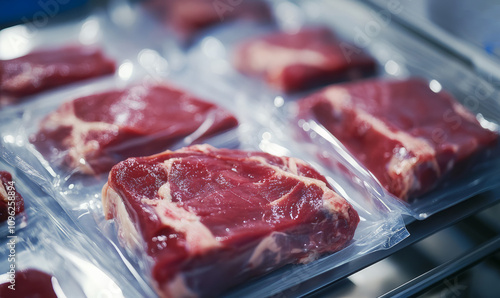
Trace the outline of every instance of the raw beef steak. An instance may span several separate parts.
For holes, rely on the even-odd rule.
[[[423,193],[435,186],[439,178],[448,173],[455,167],[485,148],[494,146],[498,138],[497,134],[482,127],[473,115],[446,92],[434,93],[425,81],[416,79],[402,81],[372,80],[328,87],[298,102],[300,119],[315,119],[336,137],[380,182],[389,192],[404,200]]]
[[[104,55],[99,48],[83,46],[68,46],[62,48],[36,51],[21,57],[9,60],[0,60],[0,106],[12,103],[25,96],[31,95],[48,89],[78,81],[115,72],[115,63]]]
[[[199,31],[221,23],[237,19],[243,19],[257,21],[267,21],[271,19],[271,14],[268,5],[263,1],[258,0],[248,1],[240,1],[237,4],[235,1],[207,0],[147,0],[145,5],[150,11],[169,26],[172,26],[174,30],[183,37],[188,38]]]
[[[40,297],[47,298],[59,298],[54,288],[58,288],[58,293],[61,294],[61,289],[60,289],[56,279],[52,276],[36,269],[27,269],[20,271],[16,271],[15,276],[14,283],[8,282],[0,284],[0,297],[21,298],[36,298]]]
[[[376,68],[375,61],[354,46],[336,39],[330,31],[324,28],[307,28],[293,34],[289,34],[284,32],[274,33],[245,42],[237,48],[234,58],[234,64],[237,69],[246,74],[261,76],[265,78],[269,84],[284,91],[298,91],[341,80],[360,78],[373,73]]]
[[[63,104],[54,112],[49,115],[41,122],[39,132],[31,137],[31,141],[50,162],[56,163],[62,161],[63,165],[87,174],[100,173],[108,170],[116,163],[130,156],[139,156],[157,153],[182,140],[189,144],[193,142],[237,126],[237,120],[231,113],[216,105],[199,99],[185,92],[163,84],[151,85],[144,84],[131,87],[125,90],[111,91],[79,98]]]
[[[22,196],[17,192],[15,183],[12,178],[12,176],[9,172],[5,171],[0,171],[0,179],[1,183],[0,188],[0,223],[8,220],[9,216],[14,216],[24,211],[24,202]]]
[[[346,246],[352,239],[359,220],[358,214],[351,205],[331,189],[324,177],[302,161],[294,158],[278,157],[260,152],[246,152],[238,150],[217,149],[207,145],[197,145],[174,151],[168,151],[148,157],[130,158],[114,166],[103,189],[103,202],[106,219],[115,218],[119,231],[119,236],[128,247],[145,250],[154,261],[152,274],[158,293],[163,297],[198,296],[215,295],[252,276],[258,275],[289,263],[304,263],[312,260],[321,254],[335,252]]]

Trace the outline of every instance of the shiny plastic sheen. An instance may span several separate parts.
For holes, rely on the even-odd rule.
[[[448,175],[468,167],[475,157],[495,148],[498,141],[498,134],[482,127],[475,116],[445,91],[433,92],[424,80],[410,79],[401,81],[383,80],[370,80],[348,84],[342,84],[328,87],[303,99],[298,102],[299,119],[303,121],[316,120],[337,138],[366,168],[372,172],[385,189],[402,200],[409,201],[429,191]]]
[[[273,156],[262,152],[247,152],[238,150],[218,149],[205,145],[199,145],[140,158],[131,158],[118,164],[111,170],[108,181],[103,190],[103,206],[107,218],[116,218],[122,242],[145,249],[154,260],[153,275],[156,287],[162,296],[214,295],[244,280],[290,263],[301,263],[310,262],[322,254],[335,252],[343,248],[352,240],[359,218],[353,207],[331,189],[324,177],[308,165],[297,159]]]
[[[47,191],[48,196],[40,196],[39,205],[31,205],[25,194],[28,223],[19,233],[20,270],[34,267],[56,277],[65,295],[96,297],[107,295],[131,297],[156,297],[155,280],[164,270],[151,256],[145,247],[130,248],[122,245],[117,222],[106,219],[101,191],[108,180],[108,173],[85,175],[62,166],[67,149],[52,153],[55,158],[49,158],[30,142],[30,137],[38,133],[45,118],[73,100],[143,84],[167,83],[228,111],[238,120],[239,125],[233,129],[202,140],[216,148],[236,149],[246,151],[260,151],[262,155],[272,154],[282,161],[285,156],[306,161],[307,166],[323,176],[334,192],[344,198],[359,216],[356,230],[331,250],[342,249],[334,253],[323,247],[317,252],[322,255],[307,263],[291,267],[267,268],[251,273],[259,275],[250,280],[228,277],[228,284],[237,284],[224,294],[238,297],[274,295],[366,254],[395,245],[408,236],[399,210],[391,202],[385,201],[377,190],[377,184],[356,171],[350,162],[335,158],[348,170],[338,173],[330,170],[294,140],[295,129],[276,110],[294,100],[279,91],[272,90],[264,83],[242,75],[231,66],[236,41],[258,36],[254,32],[267,33],[290,29],[285,22],[291,13],[297,12],[296,5],[288,1],[275,1],[271,6],[277,20],[277,26],[262,27],[253,23],[222,23],[214,25],[209,31],[200,32],[198,43],[189,48],[179,43],[161,23],[155,22],[141,4],[132,4],[125,1],[111,1],[104,11],[96,10],[90,15],[65,22],[55,22],[45,27],[30,31],[30,24],[4,29],[0,35],[0,58],[18,56],[51,44],[53,47],[76,43],[96,46],[116,61],[116,74],[47,90],[30,96],[18,104],[0,110],[0,155],[33,183],[32,189]],[[196,135],[190,134],[168,147],[173,150],[193,144]],[[203,269],[210,272],[218,264],[208,257]],[[338,9],[347,15],[362,8],[343,6]],[[305,233],[308,239],[321,238],[322,231]],[[259,230],[254,231],[245,226],[245,235],[262,236]],[[285,262],[296,262],[308,253],[299,253]],[[220,228],[220,237],[231,236],[231,225],[227,224],[230,232]],[[234,259],[237,265],[247,263],[246,254],[241,254],[241,259]],[[380,66],[383,58],[368,50]],[[13,45],[8,41],[20,39],[28,42]],[[278,235],[275,240],[287,242],[291,239]],[[336,27],[324,22],[329,29],[336,31]],[[319,212],[319,219],[329,218]],[[227,238],[235,241],[241,238],[235,236]],[[145,183],[142,188],[146,189],[151,186]],[[192,274],[198,274],[193,266]],[[231,262],[223,262],[230,267]]]

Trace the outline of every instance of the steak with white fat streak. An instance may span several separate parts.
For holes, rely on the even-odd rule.
[[[103,202],[106,219],[115,218],[123,243],[134,250],[138,248],[153,259],[152,276],[158,293],[163,297],[216,295],[249,278],[269,271],[289,263],[302,263],[310,261],[325,253],[335,252],[345,247],[352,239],[359,220],[358,214],[348,202],[332,190],[323,176],[301,160],[285,157],[277,157],[266,153],[224,149],[217,149],[207,145],[197,145],[174,151],[168,151],[148,157],[130,158],[114,166],[110,173],[108,182],[103,189]]]
[[[298,102],[299,118],[303,120],[316,120],[335,136],[380,182],[390,192],[401,199],[407,201],[432,189],[445,175],[468,167],[473,158],[494,147],[498,139],[498,134],[482,127],[473,114],[446,92],[433,92],[425,81],[418,79],[410,79],[402,81],[382,80],[371,80],[328,87]]]
[[[64,103],[55,111],[42,120],[39,131],[29,139],[52,164],[60,165],[87,174],[98,174],[109,170],[114,164],[131,156],[141,156],[153,154],[163,151],[181,140],[188,144],[235,127],[238,123],[235,117],[228,111],[223,108],[165,84],[156,84],[152,85],[144,83],[121,90],[110,91],[78,98],[72,101]]]
[[[374,73],[376,68],[375,60],[367,55],[360,49],[348,43],[338,39],[326,28],[306,28],[294,33],[281,32],[273,33],[245,41],[237,47],[233,61],[236,68],[243,73],[256,76],[262,77],[272,86],[287,92],[299,91],[338,81],[358,79]]]

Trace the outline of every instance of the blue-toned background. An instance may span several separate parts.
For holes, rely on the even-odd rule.
[[[0,27],[17,23],[23,23],[34,20],[34,22],[45,23],[51,18],[56,16],[63,12],[71,10],[84,5],[89,1],[87,0],[0,0]]]

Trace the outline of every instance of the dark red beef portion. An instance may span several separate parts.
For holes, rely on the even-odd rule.
[[[9,282],[0,284],[0,297],[21,298],[57,298],[57,294],[54,290],[53,279],[54,277],[41,271],[34,269],[27,269],[22,271],[17,271],[15,275],[15,290],[8,288],[12,284]]]
[[[76,168],[85,173],[98,173],[107,171],[116,163],[128,157],[153,154],[164,150],[184,138],[189,137],[188,144],[234,127],[238,124],[236,118],[226,110],[216,105],[197,98],[185,92],[166,85],[149,85],[145,84],[118,91],[111,91],[79,98],[63,104],[60,108],[45,118],[41,123],[39,132],[30,139],[49,160],[55,160],[64,156],[64,164],[71,168]],[[85,165],[81,164],[80,159],[85,160]]]
[[[56,49],[41,50],[33,52],[21,57],[9,60],[0,60],[0,106],[15,102],[25,96],[32,95],[45,90],[82,80],[113,73],[115,70],[115,65],[114,61],[104,56],[103,52],[99,48],[84,46],[69,46]]]
[[[307,89],[338,81],[358,79],[373,74],[376,68],[375,60],[353,45],[338,39],[327,28],[306,28],[294,33],[279,32],[252,39],[241,44],[235,52],[234,64],[237,69],[246,74],[263,77],[270,85],[287,92],[301,91]]]
[[[265,1],[256,0],[250,1],[223,1],[201,0],[147,0],[144,5],[150,11],[168,26],[170,26],[184,38],[189,38],[201,30],[206,29],[212,26],[226,22],[239,19],[257,21],[268,21],[272,18],[270,10]]]
[[[307,119],[315,119],[340,140],[359,161],[370,170],[388,191],[400,198],[406,200],[410,197],[422,194],[434,187],[441,177],[451,172],[453,168],[496,144],[498,139],[497,134],[482,127],[475,117],[446,92],[433,92],[425,81],[418,79],[395,81],[377,79],[328,87],[304,99],[299,102],[300,118]]]
[[[218,293],[243,280],[289,263],[304,262],[311,260],[323,253],[337,251],[346,246],[353,237],[359,218],[356,211],[326,183],[326,179],[308,165],[295,159],[276,157],[265,153],[213,148],[205,144],[181,149],[173,152],[169,151],[149,157],[131,158],[116,165],[109,174],[108,186],[118,194],[123,202],[131,219],[142,237],[147,253],[156,260],[152,273],[160,292],[168,292],[167,285],[180,276],[189,290],[202,295]],[[188,220],[181,212],[190,212],[209,232],[218,245],[194,247],[203,241],[194,242],[175,225]],[[163,202],[185,211],[179,212],[163,211],[154,205]],[[257,247],[273,236],[275,244],[260,251]],[[168,199],[159,190],[168,184]],[[175,224],[164,224],[162,217],[174,219]],[[108,218],[117,215],[107,213]],[[190,233],[196,229],[191,225]],[[105,205],[109,204],[104,196]],[[257,256],[260,261],[252,260]]]

